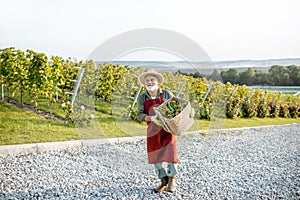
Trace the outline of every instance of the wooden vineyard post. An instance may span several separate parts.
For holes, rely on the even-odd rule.
[[[180,85],[180,87],[177,92],[175,96],[176,97],[178,97],[180,94],[184,86],[184,82],[181,82]]]
[[[203,105],[208,95],[212,88],[213,84],[211,82],[208,86],[208,88],[206,92],[205,93],[204,97],[203,97],[201,102],[199,106],[197,108],[194,115],[194,117],[195,119],[199,111]]]
[[[284,96],[283,101],[282,99],[281,105],[284,104],[285,100],[286,100],[287,96]]]
[[[272,101],[272,104],[274,104],[277,97],[277,94],[275,94]]]
[[[73,93],[71,92],[66,92],[66,94],[72,94],[71,105],[71,107],[68,111],[66,115],[65,122],[66,124],[67,122],[67,121],[69,118],[69,116],[71,112],[71,110],[73,106],[78,92],[81,80],[83,76],[85,69],[84,67],[81,67],[80,73],[78,79],[76,80],[71,80],[71,81],[76,83]]]
[[[253,92],[252,92],[248,95],[250,96],[247,96],[246,102],[248,103],[253,95],[255,93]]]
[[[234,88],[231,93],[226,99],[226,100],[225,104],[228,100],[231,100],[229,99],[233,96],[237,89],[235,88]],[[222,106],[217,115],[219,117],[224,109],[224,106]],[[224,96],[226,97],[228,95],[225,94]],[[233,88],[228,88],[231,89]]]
[[[295,102],[296,101],[296,97],[295,97],[290,104],[291,107]]]
[[[265,100],[267,96],[267,93],[266,90],[263,98],[262,101],[264,101]]]
[[[136,103],[138,97],[140,93],[143,86],[142,85],[141,83],[138,88],[138,90],[136,94],[135,95],[134,99],[128,112],[126,118],[128,119],[132,110],[134,107]]]

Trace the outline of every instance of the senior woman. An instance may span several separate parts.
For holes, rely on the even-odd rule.
[[[142,122],[144,121],[148,124],[147,131],[147,148],[148,158],[149,164],[154,164],[155,171],[158,177],[161,181],[160,185],[154,189],[155,193],[166,191],[171,192],[175,192],[176,188],[175,183],[175,177],[177,173],[177,168],[178,158],[176,144],[176,136],[170,133],[165,131],[162,127],[158,125],[153,122],[153,117],[155,114],[153,107],[156,107],[163,103],[163,102],[174,95],[167,90],[161,89],[159,86],[163,84],[164,80],[163,76],[159,73],[153,70],[149,70],[138,77],[140,84],[144,85],[147,91],[139,96],[138,101],[137,120]]]

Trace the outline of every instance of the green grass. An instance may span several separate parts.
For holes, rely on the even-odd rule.
[[[92,125],[88,127],[76,127],[71,125],[67,125],[62,122],[52,120],[48,120],[40,116],[33,112],[24,110],[12,105],[0,101],[0,145],[46,142],[86,139],[122,137],[126,137],[140,135],[145,135],[147,126],[143,123],[141,124],[124,120],[120,117],[117,118],[113,115],[97,112],[96,115],[97,116]],[[190,130],[207,130],[213,128],[233,128],[246,127],[284,124],[299,123],[300,119],[282,118],[267,118],[259,119],[261,118],[243,119],[244,118],[235,120],[229,119],[215,121],[211,122],[206,120],[197,120]],[[62,109],[57,107],[56,109]]]
[[[295,123],[300,123],[300,119],[290,118],[253,118],[249,119],[240,119],[236,120],[230,119],[226,119],[224,123],[224,128],[232,128],[249,127],[261,126],[274,125],[290,124]]]
[[[219,119],[218,121],[198,120],[196,122],[190,129],[192,131],[198,130],[219,129],[235,128],[252,127],[260,126],[275,125],[279,125],[296,123],[300,123],[300,119],[298,118],[259,118],[255,117],[253,118],[249,118],[229,119]]]
[[[62,122],[46,119],[33,112],[22,109],[10,104],[0,101],[0,145],[34,143],[41,142],[64,141],[68,140],[89,139],[103,138],[122,137],[141,135],[145,134],[146,129],[146,125],[122,120],[116,118],[110,114],[97,112],[96,115],[96,119],[91,126],[85,127],[79,127],[72,125],[67,125]],[[58,102],[54,103],[53,107],[49,107],[46,100],[41,98],[39,101],[38,109],[48,112],[52,110],[53,114],[60,113],[60,118],[65,118],[65,114],[60,107],[60,103]],[[107,110],[111,109],[110,105],[103,104],[99,105],[99,110]],[[26,101],[26,97],[24,103],[32,105],[32,102]]]
[[[59,100],[56,102],[51,103],[47,98],[43,96],[39,96],[37,100],[37,106],[38,110],[48,112],[46,113],[51,113],[55,116],[61,118],[65,118],[66,114],[66,111],[63,110],[61,106],[62,106],[62,102],[63,101]],[[23,104],[26,105],[34,106],[34,104],[32,100],[33,98],[25,92],[23,95]],[[12,99],[18,102],[20,102],[20,96],[17,92],[14,96],[10,97]]]
[[[79,136],[76,131],[74,127],[65,125],[63,122],[59,122],[45,119],[30,111],[26,111],[17,107],[0,101],[0,145],[32,143],[56,141],[73,140],[79,139]]]

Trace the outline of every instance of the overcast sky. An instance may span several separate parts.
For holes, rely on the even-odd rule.
[[[0,0],[0,49],[13,46],[21,50],[31,49],[51,55],[58,55],[65,58],[69,57],[81,59],[85,59],[95,48],[110,38],[121,33],[135,29],[144,28],[158,28],[171,30],[183,34],[200,45],[214,61],[227,60],[284,58],[300,58],[300,28],[299,24],[300,18],[300,1],[296,0],[243,0],[209,0],[205,1],[193,0],[183,0],[179,1],[171,0],[113,0],[109,1],[101,0]],[[143,53],[130,57],[137,60],[143,59]]]

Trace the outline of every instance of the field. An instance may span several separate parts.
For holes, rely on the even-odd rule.
[[[108,63],[97,64],[93,61],[78,61],[54,56],[48,57],[44,54],[30,50],[24,52],[13,47],[0,50],[0,81],[1,85],[0,140],[0,145],[70,140],[145,135],[146,125],[136,122],[136,111],[137,105],[133,106],[129,115],[124,119],[134,101],[140,84],[137,77],[146,70],[140,67],[135,68],[118,64]],[[219,81],[178,73],[162,72],[165,82],[161,87],[170,91],[190,101],[192,106],[196,111],[194,115],[196,122],[189,130],[193,131],[222,128],[226,128],[291,123],[296,122],[300,114],[300,96],[269,91],[265,89],[255,89],[242,85],[227,83],[225,84]],[[75,83],[80,72],[84,70],[84,75],[80,83],[80,87],[75,102],[71,98],[70,92],[77,88]],[[297,65],[283,68],[283,69],[296,71],[300,69]],[[298,81],[292,75],[290,81]],[[274,67],[280,72],[281,66]],[[71,115],[66,115],[69,110]],[[299,87],[294,88],[298,91]],[[144,87],[141,92],[145,91]]]
[[[99,113],[97,117],[101,119],[95,128],[89,134],[88,129],[83,128],[79,128],[71,124],[67,125],[62,121],[52,120],[47,119],[43,116],[37,114],[31,111],[19,108],[13,105],[0,101],[0,117],[1,121],[0,126],[0,145],[19,144],[30,143],[59,141],[74,140],[96,138],[125,137],[137,135],[145,135],[147,125],[130,122],[118,122],[115,118],[108,114]],[[263,119],[255,118],[249,119],[240,119],[236,120],[232,119],[225,119],[222,123],[222,128],[233,128],[255,126],[267,125],[284,124],[299,123],[299,119],[285,118],[265,118]],[[191,130],[207,130],[211,128],[212,123],[207,120],[197,120]]]

